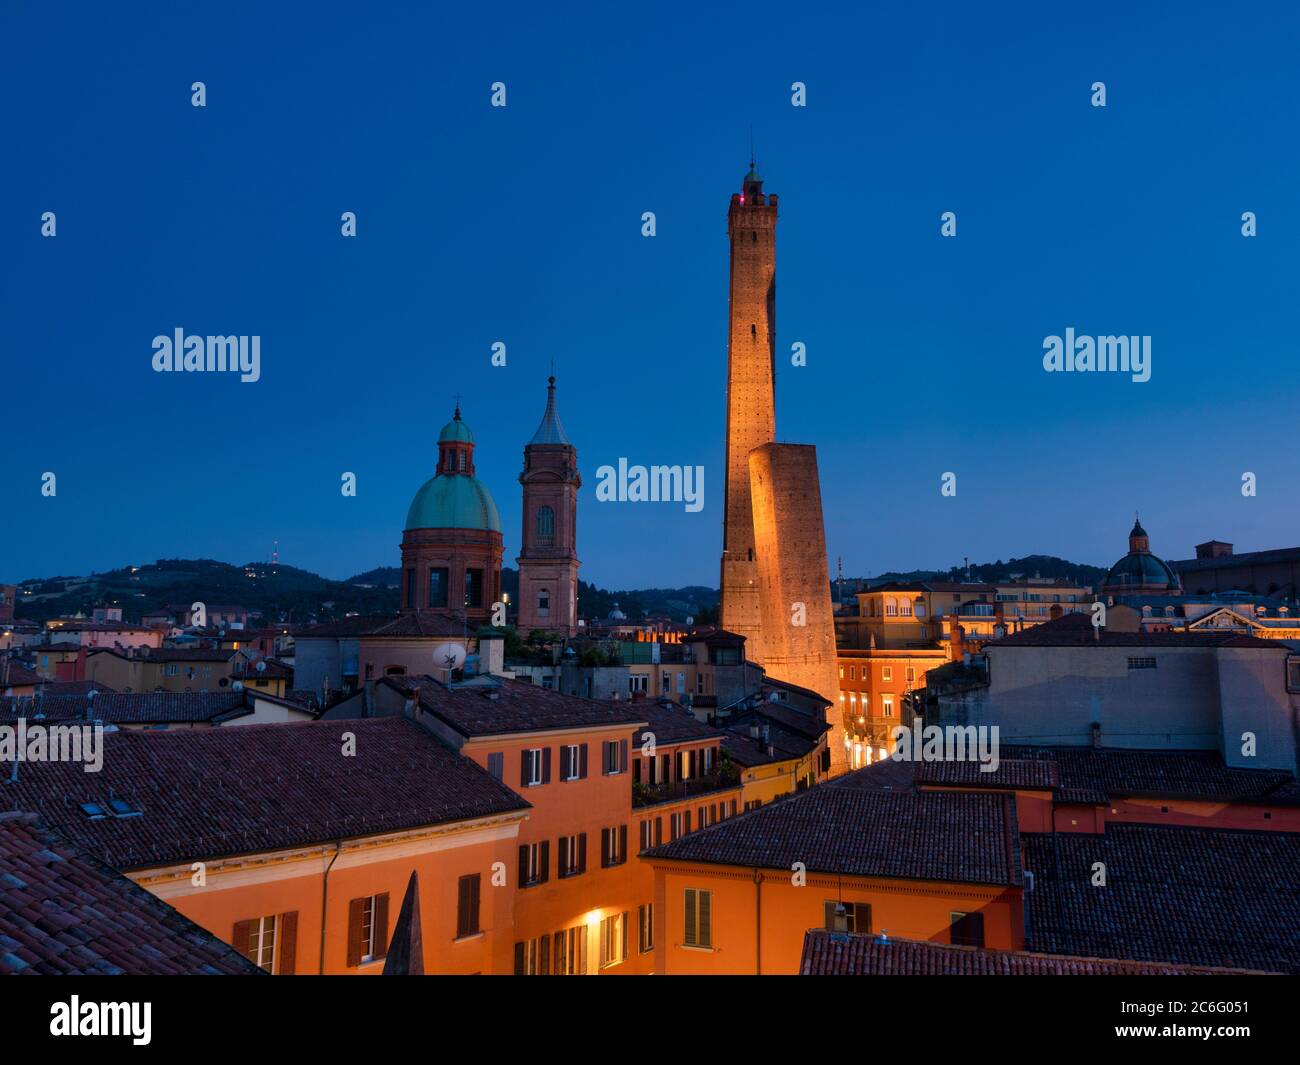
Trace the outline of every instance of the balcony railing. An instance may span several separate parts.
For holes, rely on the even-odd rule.
[[[689,798],[716,791],[739,786],[739,770],[732,767],[716,769],[702,776],[689,779],[655,784],[633,783],[632,802],[635,808]]]

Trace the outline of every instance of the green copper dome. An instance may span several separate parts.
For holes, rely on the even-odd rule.
[[[1121,559],[1111,568],[1102,584],[1103,589],[1120,593],[1126,588],[1159,589],[1176,590],[1180,588],[1179,578],[1164,561],[1149,553],[1132,552]]]
[[[448,442],[454,442],[473,443],[473,435],[469,428],[460,418],[458,407],[454,419],[446,424],[442,429],[439,436],[439,443]]]
[[[495,502],[485,486],[474,477],[463,474],[440,474],[426,482],[417,492],[410,506],[405,525],[406,530],[433,528],[453,528],[501,531],[499,515]],[[463,422],[451,423],[463,427]]]

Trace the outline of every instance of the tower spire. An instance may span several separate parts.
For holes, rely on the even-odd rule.
[[[570,445],[559,418],[556,406],[556,379],[553,373],[548,379],[548,397],[544,416],[537,430],[529,442],[529,446],[539,444]]]

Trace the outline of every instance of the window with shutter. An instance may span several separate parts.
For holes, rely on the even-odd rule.
[[[350,900],[349,907],[347,953],[347,967],[356,967],[360,965],[363,954],[365,914],[368,900],[364,897]]]
[[[684,945],[702,948],[711,948],[711,891],[696,889],[685,889]]]
[[[489,753],[487,767],[490,774],[498,780],[503,780],[504,772],[504,754],[501,752]]]
[[[294,975],[296,971],[296,946],[297,910],[278,915],[275,919],[277,933],[280,941],[277,948],[273,972],[283,975]]]
[[[653,935],[653,904],[645,904],[638,907],[638,944],[639,952],[643,954],[651,952],[654,948]]]
[[[481,877],[479,873],[460,877],[458,883],[457,930],[457,938],[477,935],[481,930],[479,926],[479,911],[481,887]]]
[[[580,745],[579,770],[579,779],[585,779],[588,775],[588,744],[584,743]]]
[[[387,892],[374,896],[374,931],[371,955],[372,959],[379,960],[386,958],[389,939],[389,928],[388,917],[389,897]]]
[[[253,921],[249,920],[235,922],[232,938],[232,945],[239,953],[251,960],[255,960],[252,955],[252,949],[251,945]]]

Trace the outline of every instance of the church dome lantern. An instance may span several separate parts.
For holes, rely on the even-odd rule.
[[[1129,534],[1129,552],[1111,567],[1099,588],[1100,594],[1107,596],[1120,596],[1149,594],[1182,595],[1182,589],[1179,577],[1166,562],[1152,553],[1149,544],[1149,536],[1138,519]]]

